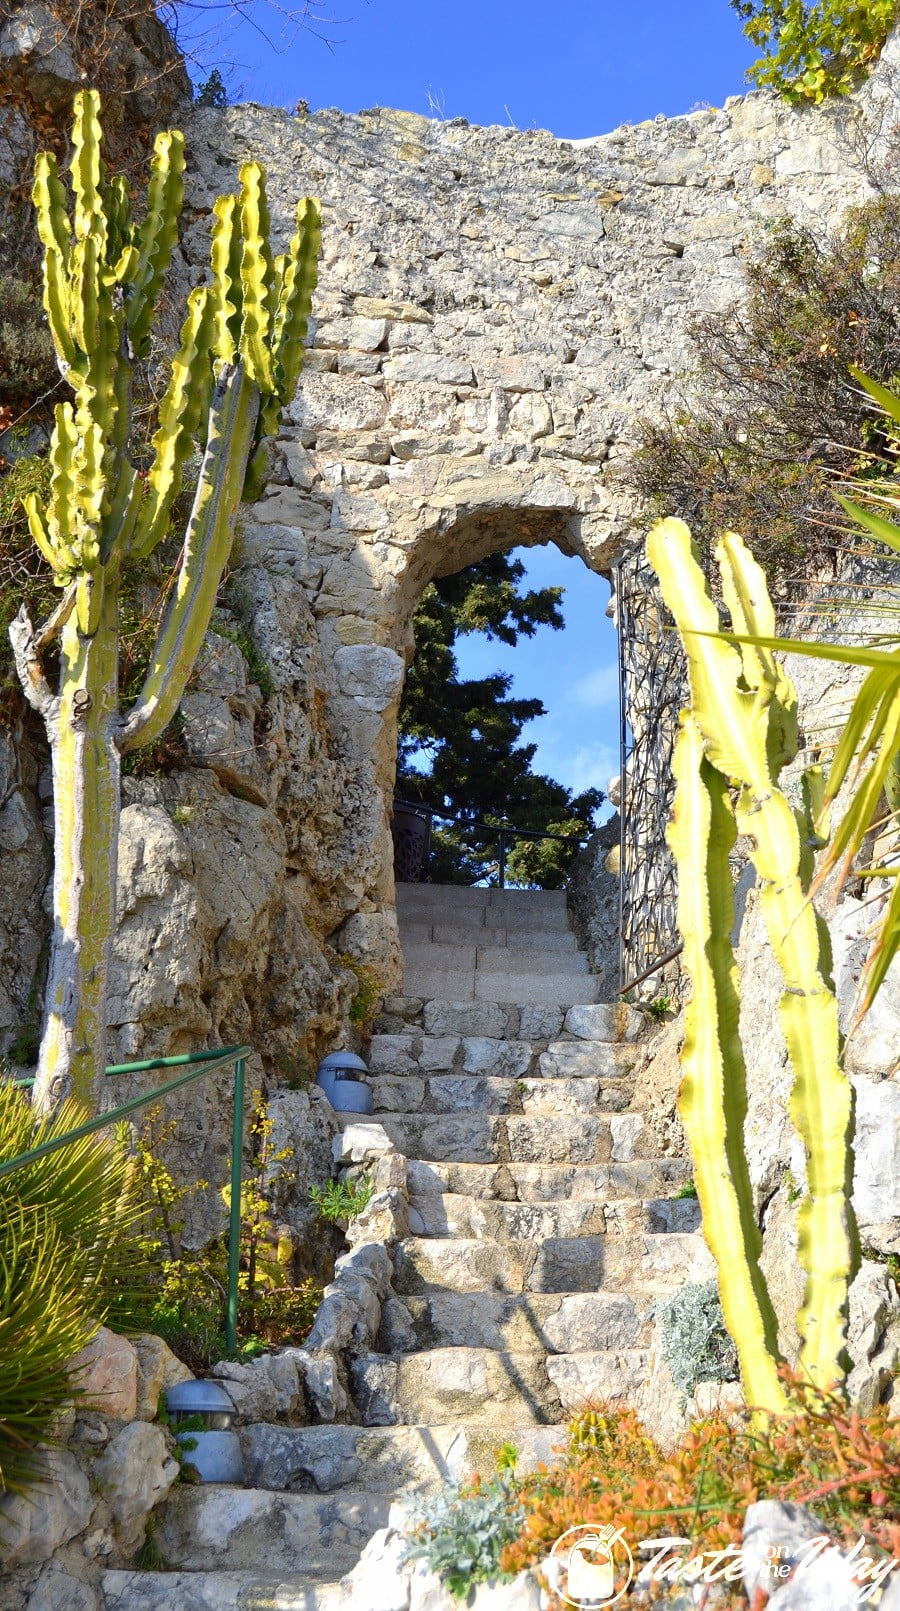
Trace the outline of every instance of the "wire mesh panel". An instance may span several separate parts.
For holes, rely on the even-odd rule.
[[[642,546],[623,557],[616,567],[615,595],[619,646],[621,743],[620,956],[620,986],[639,979],[679,947],[680,939],[676,922],[677,881],[675,863],[665,838],[674,796],[672,760],[679,713],[687,698],[686,668],[683,651]]]

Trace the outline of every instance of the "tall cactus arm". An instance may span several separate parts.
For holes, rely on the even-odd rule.
[[[717,636],[721,625],[716,607],[706,590],[705,581],[689,528],[680,520],[670,518],[657,524],[647,539],[647,553],[659,576],[665,600],[678,625],[688,665],[694,715],[704,734],[708,759],[728,777],[743,777],[749,755],[763,765],[769,724],[768,701],[764,687],[745,688],[742,658],[737,650]]]
[[[678,916],[693,993],[686,1009],[679,1112],[691,1148],[704,1235],[717,1264],[723,1314],[738,1351],[747,1403],[759,1410],[778,1414],[789,1406],[777,1372],[777,1322],[759,1262],[761,1243],[743,1144],[743,1131],[747,1108],[745,1067],[738,1029],[739,1005],[738,977],[730,937],[735,915],[729,857],[736,831],[725,779],[705,759],[703,737],[689,713],[683,713],[673,764],[676,781],[675,807],[668,837],[679,871]]]
[[[270,339],[274,311],[271,306],[274,269],[269,240],[269,218],[263,171],[257,163],[247,163],[241,169],[240,215],[243,244],[241,263],[242,318],[239,349],[248,377],[258,385],[261,394],[268,395],[276,392]]]
[[[166,533],[173,505],[182,488],[185,464],[193,449],[195,434],[207,418],[213,381],[210,351],[214,333],[215,304],[208,288],[197,288],[188,299],[188,312],[181,331],[181,346],[173,362],[170,380],[159,409],[159,425],[153,439],[154,458],[147,476],[145,500],[138,520],[132,544],[133,557],[141,560],[151,553]]]
[[[249,465],[243,496],[248,501],[254,501],[261,493],[269,468],[266,439],[274,436],[278,429],[283,406],[293,398],[302,367],[309,314],[317,277],[317,266],[321,237],[319,205],[309,197],[297,204],[296,230],[287,253],[276,258],[274,276],[276,310],[273,325],[273,359],[275,393],[263,397],[256,435],[257,443]]]
[[[297,204],[296,229],[287,254],[278,260],[281,267],[278,301],[274,327],[275,356],[279,371],[279,397],[283,405],[293,398],[302,367],[307,328],[313,293],[316,287],[318,258],[321,241],[321,219],[317,203],[309,197]]]
[[[223,195],[213,204],[214,219],[211,244],[212,292],[215,306],[213,351],[217,359],[229,364],[234,361],[240,335],[241,313],[241,263],[242,245],[239,227],[239,198],[234,195]]]
[[[75,98],[72,141],[73,151],[71,169],[74,200],[73,232],[76,242],[93,239],[102,258],[106,251],[108,228],[102,192],[105,177],[101,154],[102,134],[100,118],[100,96],[96,90],[81,91]]]
[[[136,233],[137,262],[133,269],[127,308],[127,324],[134,354],[139,357],[145,356],[151,330],[155,306],[178,236],[178,224],[183,202],[184,138],[179,131],[167,131],[156,136],[147,197],[147,209],[145,217]]]
[[[233,524],[255,431],[259,402],[259,393],[239,363],[220,377],[212,400],[207,447],[187,531],[184,552],[176,586],[160,628],[151,663],[138,701],[119,726],[116,741],[122,754],[155,740],[164,730],[178,706],[207,629],[231,545]]]
[[[800,1208],[800,1260],[806,1274],[805,1300],[798,1321],[801,1333],[801,1366],[815,1384],[826,1388],[841,1378],[848,1281],[855,1261],[855,1235],[847,1190],[850,1152],[851,1089],[839,1061],[838,1017],[821,923],[806,894],[807,834],[773,775],[773,748],[777,765],[784,750],[784,720],[771,714],[772,701],[786,698],[782,672],[771,672],[757,644],[746,646],[743,660],[721,638],[707,635],[717,615],[692,552],[690,535],[681,522],[668,521],[655,528],[647,546],[686,647],[692,694],[692,715],[703,735],[706,757],[725,777],[738,783],[737,828],[751,839],[751,853],[761,884],[760,902],[770,941],[786,981],[779,1013],[794,1074],[790,1115],[808,1150],[808,1195]],[[751,601],[761,584],[738,537],[730,536],[717,552],[724,579],[739,598],[739,622],[751,620]]]
[[[35,160],[35,177],[32,192],[33,203],[35,207],[38,235],[46,251],[54,253],[62,259],[63,267],[67,267],[70,248],[70,230],[65,187],[59,177],[57,159],[52,152],[41,152]]]
[[[752,689],[766,689],[769,694],[769,729],[767,751],[770,769],[774,778],[796,756],[799,741],[798,700],[794,684],[765,642],[752,644],[743,641],[740,648],[745,682]],[[737,633],[763,639],[773,636],[775,629],[775,613],[769,596],[764,573],[745,546],[734,534],[724,532],[717,549],[725,604]]]
[[[848,1285],[856,1263],[856,1236],[848,1190],[851,1153],[852,1088],[840,1065],[838,1007],[831,982],[826,930],[806,893],[800,871],[803,855],[800,831],[789,802],[777,787],[763,805],[750,789],[742,789],[737,808],[738,829],[754,837],[753,859],[761,881],[760,906],[786,986],[778,1009],[794,1077],[790,1103],[791,1119],[807,1150],[807,1193],[801,1201],[798,1217],[799,1257],[807,1279],[804,1302],[796,1320],[801,1338],[800,1367],[814,1384],[826,1389],[842,1379]]]

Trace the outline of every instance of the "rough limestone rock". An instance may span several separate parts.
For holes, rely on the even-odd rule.
[[[132,1339],[137,1358],[137,1389],[135,1414],[137,1421],[155,1421],[159,1405],[160,1397],[169,1387],[191,1379],[193,1374],[160,1337],[150,1333],[144,1333]]]
[[[88,1481],[73,1454],[63,1448],[44,1451],[46,1478],[32,1488],[26,1496],[8,1496],[0,1502],[0,1522],[2,1526],[0,1561],[5,1573],[24,1566],[45,1561],[89,1524],[96,1502]]]
[[[611,853],[617,853],[620,842],[620,820],[616,814],[595,832],[574,863],[569,879],[569,897],[575,933],[580,946],[587,952],[592,968],[602,982],[598,987],[602,999],[612,1000],[620,984],[619,963],[620,894],[618,873],[607,865]]]
[[[101,1603],[98,1593],[93,1586],[68,1572],[60,1569],[55,1562],[48,1562],[41,1572],[27,1600],[27,1611],[101,1611]]]
[[[170,1454],[166,1434],[161,1426],[135,1421],[123,1429],[110,1443],[96,1464],[95,1484],[112,1514],[120,1546],[126,1551],[137,1547],[143,1539],[147,1519],[152,1509],[164,1499],[179,1475],[180,1468],[176,1459]]]
[[[130,1421],[136,1416],[139,1370],[137,1353],[131,1342],[102,1326],[90,1343],[70,1361],[68,1368],[83,1395],[79,1403],[79,1411],[94,1409],[115,1420]]]
[[[31,731],[23,718],[18,735],[0,726],[0,857],[4,868],[3,885],[0,895],[0,1045],[8,1046],[19,1037],[29,1016],[28,1005],[48,924],[41,902],[51,865],[51,852],[41,821],[37,791],[41,760],[35,743],[31,742]]]

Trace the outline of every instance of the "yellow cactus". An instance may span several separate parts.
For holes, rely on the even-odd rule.
[[[64,592],[63,604],[37,632],[22,610],[9,631],[25,695],[46,721],[53,762],[55,814],[54,930],[36,1095],[45,1108],[72,1093],[93,1107],[105,1059],[107,958],[113,932],[120,756],[158,737],[176,709],[207,628],[231,545],[235,510],[248,489],[260,490],[267,434],[275,432],[299,375],[319,243],[318,208],[309,198],[297,208],[297,229],[285,256],[272,260],[263,169],[250,163],[241,170],[241,194],[216,202],[211,284],[192,293],[153,442],[154,458],[144,479],[129,458],[132,364],[148,351],[156,302],[176,244],[183,190],[184,140],[175,130],[156,137],[144,220],[133,224],[125,181],[107,178],[103,162],[99,96],[90,90],[76,97],[72,149],[73,215],[52,154],[37,158],[33,194],[44,253],[44,302],[61,370],[76,398],[57,407],[50,453],[52,472],[47,506],[30,497],[27,510],[31,534]],[[123,563],[148,557],[169,530],[187,459],[199,441],[203,460],[180,563],[143,688],[132,710],[119,706],[117,600]],[[42,670],[42,648],[61,634],[59,694],[53,696]]]
[[[796,1321],[801,1338],[800,1368],[816,1386],[826,1388],[843,1378],[847,1290],[859,1254],[850,1202],[852,1090],[840,1062],[841,1047],[827,932],[809,898],[813,848],[822,842],[811,815],[823,800],[820,773],[805,779],[803,808],[794,808],[778,785],[778,775],[797,750],[797,702],[793,685],[765,643],[742,643],[738,649],[721,636],[718,612],[707,590],[688,528],[679,520],[666,520],[651,532],[647,549],[684,644],[690,676],[691,708],[683,717],[676,764],[678,791],[670,839],[679,865],[679,917],[694,992],[686,1028],[682,1114],[692,1147],[705,1230],[718,1265],[723,1312],[738,1349],[747,1396],[762,1409],[781,1410],[786,1400],[776,1373],[774,1315],[758,1264],[759,1240],[741,1135],[746,1104],[744,1061],[738,1031],[738,981],[730,939],[734,913],[727,851],[737,832],[749,838],[770,943],[785,977],[779,1013],[794,1075],[789,1113],[807,1151],[807,1190],[799,1209],[799,1258],[806,1277],[805,1300]],[[735,633],[771,640],[775,619],[762,572],[739,537],[727,533],[715,551]]]

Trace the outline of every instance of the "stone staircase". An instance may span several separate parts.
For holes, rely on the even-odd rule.
[[[345,1611],[352,1603],[338,1580],[354,1566],[369,1537],[388,1520],[391,1504],[493,1464],[498,1445],[513,1442],[523,1468],[551,1459],[569,1415],[590,1398],[640,1402],[650,1375],[654,1306],[686,1280],[705,1280],[711,1270],[694,1200],[675,1195],[690,1173],[684,1160],[656,1156],[652,1131],[631,1105],[644,1021],[632,1007],[596,1003],[585,959],[574,944],[562,894],[400,886],[398,904],[406,969],[403,996],[388,1001],[370,1050],[375,1119],[406,1159],[406,1223],[394,1251],[393,1294],[384,1302],[374,1350],[350,1353],[349,1384],[358,1424],[291,1426],[260,1423],[244,1428],[247,1488],[183,1487],[172,1491],[153,1534],[167,1573],[106,1572],[105,1611],[263,1611]]]
[[[437,999],[458,1003],[472,1001],[566,1005],[597,1002],[597,994],[586,956],[579,951],[569,926],[565,892],[538,892],[420,884],[397,886],[397,907],[405,965],[404,989],[407,996]]]

